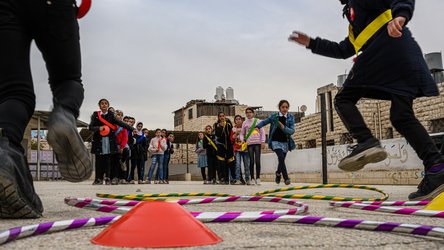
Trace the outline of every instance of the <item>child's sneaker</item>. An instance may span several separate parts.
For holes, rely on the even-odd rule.
[[[119,183],[119,179],[117,178],[113,178],[111,181],[111,185],[118,185]]]
[[[261,185],[261,181],[258,177],[255,181],[256,185]]]
[[[286,181],[285,179],[285,185],[287,185],[287,186],[291,184],[291,179],[287,179]]]
[[[281,179],[282,175],[281,174],[277,174],[276,172],[276,175],[275,180],[276,184],[280,184]]]
[[[103,180],[99,179],[98,179],[94,180],[95,181],[91,184],[94,185],[103,185]]]
[[[431,200],[437,196],[444,191],[444,163],[439,163],[434,166],[426,172],[425,176],[421,182],[418,186],[418,190],[412,193],[408,196],[409,200],[413,200],[417,201],[422,200]],[[441,169],[436,172],[432,169]]]
[[[338,166],[341,170],[349,172],[356,171],[361,169],[369,163],[376,163],[384,160],[387,158],[387,154],[385,150],[381,146],[379,140],[375,139],[376,138],[372,138],[363,143],[360,143],[349,148],[353,150],[349,155],[341,160]]]

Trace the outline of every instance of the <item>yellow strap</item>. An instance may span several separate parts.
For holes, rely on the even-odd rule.
[[[216,151],[218,150],[217,147],[213,141],[206,135],[205,136],[209,142]]]
[[[352,26],[350,24],[349,27],[349,39],[352,44],[353,44],[356,54],[358,54],[358,53],[361,49],[374,34],[381,28],[386,24],[393,19],[391,9],[388,9],[374,20],[360,33],[356,39],[355,38],[353,32]]]

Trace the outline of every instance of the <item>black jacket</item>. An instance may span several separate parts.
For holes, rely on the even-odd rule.
[[[102,137],[100,134],[100,127],[104,125],[98,118],[98,113],[96,110],[91,117],[91,121],[89,126],[89,130],[94,132],[92,144],[91,153],[96,154],[102,154]],[[102,117],[111,124],[120,126],[130,131],[135,130],[131,126],[121,121],[116,119],[114,113],[108,111],[107,115],[102,113]],[[110,143],[110,153],[113,154],[117,153],[117,147],[116,140],[115,131],[111,129],[109,135],[108,135]]]
[[[205,150],[206,148],[207,157],[216,157],[217,150],[216,152],[216,150],[211,144],[207,138],[207,135],[215,144],[215,138],[214,134],[209,134],[211,135],[205,134],[203,141],[203,146]]]
[[[217,154],[217,156],[224,158],[231,158],[234,154],[233,143],[232,145],[231,139],[231,135],[233,127],[231,122],[227,119],[226,125],[222,126],[218,123],[214,124],[215,143],[216,143],[218,149]]]
[[[349,74],[347,79],[344,84],[344,87],[352,87],[369,88],[381,90],[390,93],[414,98],[424,96],[434,96],[439,95],[437,87],[433,80],[423,57],[423,53],[407,27],[404,27],[402,37],[398,38],[393,38],[388,35],[386,24],[368,41],[361,50],[362,53],[357,57],[354,65]],[[353,29],[355,38],[377,17],[388,9],[392,10],[393,18],[400,16],[406,17],[407,21],[411,20],[414,10],[415,0],[380,0],[376,1],[360,0],[348,0],[344,8],[344,16],[347,18]],[[319,38],[311,39],[309,47],[313,53],[335,58],[346,59],[356,54],[353,47],[347,36],[342,42],[338,43]],[[369,96],[368,97],[381,99],[381,97]]]
[[[131,150],[131,159],[139,160],[143,160],[146,161],[147,159],[148,143],[147,139],[148,140],[145,136],[135,135],[133,136],[134,142],[135,143],[133,146]]]

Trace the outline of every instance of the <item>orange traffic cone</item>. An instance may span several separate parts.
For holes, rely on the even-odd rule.
[[[220,238],[202,223],[193,217],[190,213],[181,206],[175,203],[163,202],[142,202],[124,215],[117,221],[105,229],[101,233],[91,240],[95,244],[105,246],[117,247],[140,248],[155,248],[182,247],[201,246],[219,243],[223,240]]]

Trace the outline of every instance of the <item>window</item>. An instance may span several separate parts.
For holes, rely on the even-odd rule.
[[[314,139],[315,140],[310,140],[306,141],[305,149],[306,148],[316,148],[316,140]]]
[[[391,128],[387,128],[386,131],[386,139],[393,139],[393,128],[389,127]]]
[[[179,110],[181,111],[176,112],[174,116],[174,125],[175,127],[179,126],[183,124],[183,119],[182,110]]]
[[[343,133],[340,138],[339,144],[349,144],[353,143],[353,139],[350,133]]]
[[[429,127],[430,133],[435,133],[444,132],[444,118],[440,118],[442,119],[438,119],[432,120],[430,122],[430,129]]]
[[[188,111],[188,118],[189,120],[193,119],[193,110],[191,107]]]

